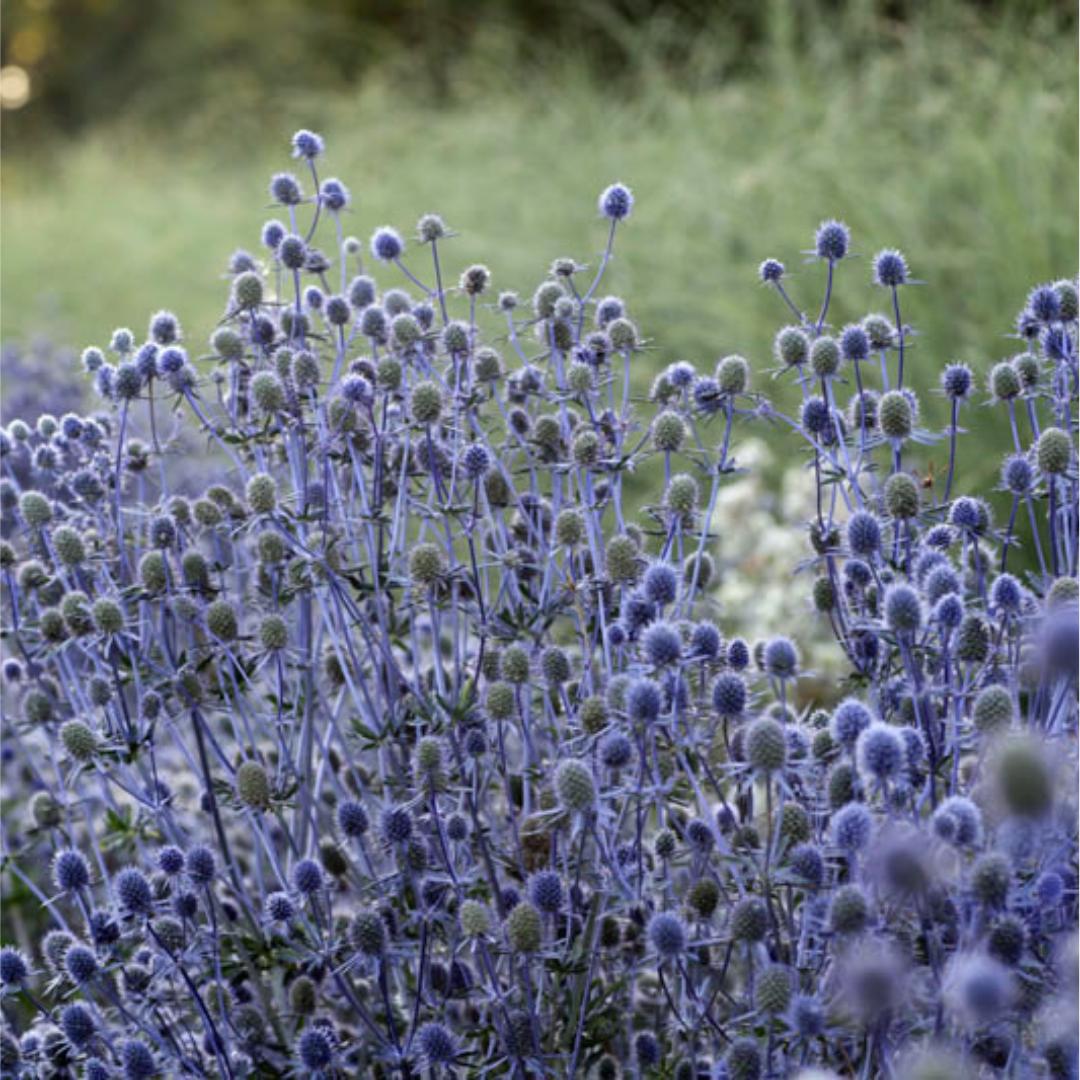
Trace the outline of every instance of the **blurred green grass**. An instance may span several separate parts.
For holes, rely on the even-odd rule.
[[[41,333],[66,345],[104,344],[115,325],[144,329],[149,313],[166,306],[178,312],[196,353],[224,311],[224,265],[234,247],[257,250],[260,225],[272,215],[265,188],[271,172],[288,167],[288,136],[299,125],[320,129],[329,144],[323,173],[342,177],[355,196],[350,230],[366,240],[374,226],[390,222],[407,234],[421,212],[437,210],[459,234],[447,256],[456,268],[480,260],[492,267],[495,287],[530,293],[557,255],[594,263],[605,233],[594,208],[597,191],[614,178],[631,184],[639,204],[620,237],[606,289],[624,295],[653,348],[638,361],[639,386],[672,359],[691,359],[704,368],[729,351],[745,354],[759,372],[771,365],[771,336],[786,320],[778,299],[755,281],[758,260],[775,254],[792,269],[791,290],[808,310],[820,303],[822,268],[802,261],[819,219],[834,215],[849,222],[860,258],[842,265],[830,319],[837,324],[884,306],[887,298],[871,287],[869,257],[882,246],[900,246],[922,286],[904,291],[904,315],[920,332],[911,371],[916,388],[933,386],[944,362],[965,359],[981,373],[1017,347],[1006,336],[1031,284],[1075,272],[1077,244],[1077,97],[1074,42],[1054,19],[984,19],[962,5],[933,5],[906,25],[824,17],[812,35],[794,32],[777,4],[768,48],[754,70],[723,79],[708,67],[708,40],[673,74],[648,36],[627,34],[637,71],[632,92],[599,82],[583,51],[564,50],[541,70],[504,71],[488,59],[461,68],[447,101],[425,101],[400,90],[399,76],[372,76],[357,93],[290,97],[253,139],[248,129],[233,143],[212,123],[202,138],[107,125],[62,145],[20,147],[3,162],[2,336],[7,340]],[[941,406],[927,398],[928,420],[942,423]],[[980,437],[1003,451],[1000,429]],[[996,464],[980,455],[982,472]]]

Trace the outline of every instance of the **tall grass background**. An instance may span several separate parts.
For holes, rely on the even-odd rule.
[[[1075,13],[1068,5],[816,3],[698,6],[692,27],[684,9],[649,4],[646,18],[610,5],[585,5],[556,33],[534,38],[528,12],[501,21],[490,4],[469,21],[454,3],[435,4],[428,20],[407,4],[396,45],[368,33],[363,76],[353,85],[327,74],[316,55],[280,66],[280,79],[212,54],[201,71],[198,47],[182,37],[110,111],[74,125],[10,123],[3,165],[2,337],[9,342],[43,336],[63,346],[103,342],[116,324],[142,329],[149,312],[167,305],[181,316],[195,353],[222,314],[220,277],[235,246],[257,250],[260,223],[272,214],[265,185],[293,128],[314,127],[334,146],[334,169],[353,191],[352,231],[364,239],[383,222],[407,231],[420,212],[438,210],[458,233],[449,256],[462,266],[483,256],[498,288],[530,293],[537,283],[535,254],[595,259],[602,230],[585,228],[598,187],[617,177],[634,187],[639,203],[606,284],[627,299],[654,347],[637,362],[639,391],[672,359],[710,360],[733,351],[766,362],[774,330],[786,320],[775,295],[754,283],[758,259],[773,254],[788,263],[795,297],[811,308],[820,300],[821,270],[789,245],[826,215],[845,219],[864,258],[842,268],[863,280],[829,316],[838,325],[886,303],[871,286],[869,256],[885,244],[901,247],[923,286],[905,294],[905,318],[919,330],[911,378],[925,389],[947,360],[966,360],[981,374],[1018,347],[1006,337],[1018,298],[1032,282],[1074,273],[1077,253],[1077,96]],[[1004,439],[961,464],[986,478],[1005,448]],[[944,424],[942,403],[927,399],[928,424]],[[269,35],[290,5],[268,7]],[[301,24],[307,33],[328,32],[314,14]],[[930,469],[937,450],[917,463]]]

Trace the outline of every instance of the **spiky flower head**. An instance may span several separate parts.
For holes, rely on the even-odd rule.
[[[446,565],[445,556],[442,550],[438,545],[431,543],[423,543],[415,546],[410,553],[409,562],[409,571],[411,580],[417,585],[425,588],[433,586],[446,574]]]
[[[895,727],[876,721],[859,734],[856,746],[856,757],[861,771],[867,776],[879,782],[894,780],[899,776],[905,765],[906,754],[903,741]]]
[[[850,243],[850,231],[846,225],[836,220],[828,220],[821,223],[815,234],[815,252],[818,258],[832,262],[839,261],[847,255]]]
[[[560,803],[565,809],[576,812],[586,812],[592,810],[595,804],[597,795],[595,783],[591,769],[585,762],[568,758],[560,763],[555,773],[555,788]]]
[[[869,919],[870,909],[866,894],[858,885],[851,884],[842,886],[834,893],[829,911],[829,923],[832,930],[840,934],[857,934],[865,928]]]
[[[539,951],[542,943],[543,928],[541,915],[537,908],[530,901],[520,901],[507,916],[505,930],[508,943],[515,952],[524,953],[533,953]]]
[[[874,283],[884,287],[893,288],[906,284],[908,280],[908,269],[906,261],[901,252],[895,249],[884,249],[874,257],[873,266],[873,273]]]
[[[398,232],[389,226],[383,226],[378,228],[373,232],[370,245],[371,254],[377,260],[383,262],[393,262],[400,258],[404,251],[404,242]]]
[[[776,1015],[784,1012],[790,1004],[793,990],[792,971],[784,964],[771,964],[758,975],[755,990],[755,1004],[757,1008],[768,1014]]]
[[[729,1080],[761,1080],[763,1067],[761,1050],[756,1040],[750,1037],[742,1036],[732,1041],[725,1057],[726,1074]]]
[[[1047,476],[1056,476],[1064,474],[1068,470],[1072,460],[1073,448],[1072,438],[1063,430],[1056,427],[1048,427],[1041,433],[1035,448],[1035,457],[1040,471]]]
[[[767,910],[764,903],[756,897],[746,897],[736,903],[731,913],[730,930],[732,938],[738,941],[749,942],[761,941],[767,933],[769,923]]]
[[[379,957],[384,953],[387,945],[387,931],[385,922],[377,911],[370,909],[364,909],[355,913],[349,924],[349,939],[354,949],[366,957]]]
[[[855,802],[849,802],[838,810],[832,817],[831,826],[831,836],[834,843],[844,852],[850,854],[858,853],[868,845],[873,831],[873,817],[863,804]]]
[[[617,182],[605,188],[599,197],[598,204],[601,215],[613,221],[621,221],[627,219],[631,214],[634,204],[634,198],[632,192],[626,185]]]
[[[786,738],[783,726],[771,717],[760,717],[751,724],[745,735],[745,748],[746,758],[751,767],[758,771],[766,774],[782,770],[786,764],[788,751]]]

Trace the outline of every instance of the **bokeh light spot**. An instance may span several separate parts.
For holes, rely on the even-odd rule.
[[[31,87],[29,73],[24,69],[16,65],[8,65],[0,68],[0,107],[7,109],[19,109],[29,101]]]

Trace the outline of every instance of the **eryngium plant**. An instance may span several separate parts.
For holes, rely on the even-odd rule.
[[[343,230],[350,194],[340,181],[318,179],[322,140],[304,131],[293,142],[305,179],[281,173],[270,186],[283,218],[263,228],[264,255],[233,254],[228,301],[206,357],[195,357],[173,314],[154,314],[145,342],[124,329],[83,357],[106,407],[99,414],[10,422],[3,436],[5,647],[4,831],[3,1070],[10,1076],[675,1076],[859,1076],[1074,1075],[1076,1059],[1077,475],[1072,433],[1077,396],[1077,288],[1070,280],[1035,288],[1017,321],[1018,354],[991,369],[986,420],[1001,429],[1008,522],[996,525],[984,498],[955,492],[957,439],[979,389],[970,369],[952,363],[939,376],[952,420],[937,436],[922,427],[917,387],[936,380],[900,311],[913,283],[903,255],[884,250],[870,264],[887,313],[841,328],[828,323],[835,287],[855,283],[846,226],[823,223],[812,250],[825,276],[823,301],[806,314],[776,259],[759,271],[787,310],[771,375],[802,386],[799,413],[789,417],[752,388],[752,364],[735,355],[706,370],[676,362],[636,401],[630,387],[645,344],[623,301],[600,290],[634,198],[618,183],[599,196],[607,243],[595,268],[560,258],[524,303],[477,264],[452,277],[446,258],[453,233],[436,214],[421,217],[414,241],[379,227],[366,251]],[[792,641],[728,639],[717,599],[713,507],[738,470],[735,431],[748,422],[787,429],[816,495],[807,558],[791,588],[792,623],[818,615],[849,673],[830,687],[807,679]],[[182,415],[208,442],[204,491],[170,488]],[[911,443],[948,442],[949,472],[930,488],[905,469]],[[635,512],[626,481],[653,458],[664,487]]]

